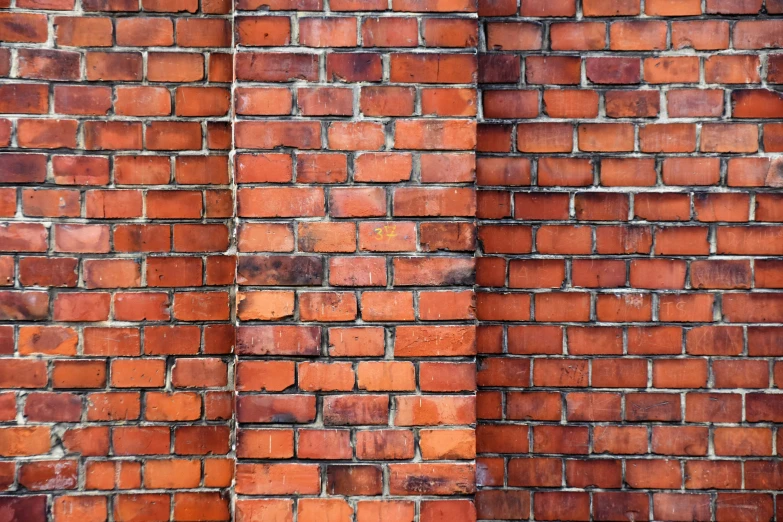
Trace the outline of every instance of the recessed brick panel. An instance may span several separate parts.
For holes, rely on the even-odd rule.
[[[777,465],[775,404],[778,385],[771,372],[781,351],[768,344],[781,326],[772,268],[780,253],[777,220],[770,204],[778,187],[776,171],[778,92],[761,64],[774,58],[780,43],[772,32],[780,20],[762,14],[763,2],[568,1],[548,2],[523,1],[518,10],[513,3],[479,2],[482,37],[478,161],[478,296],[504,296],[503,313],[479,306],[477,518],[487,520],[648,520],[772,518],[777,484],[749,485],[740,478],[758,465]],[[524,62],[524,74],[512,74],[510,64]],[[525,313],[511,313],[512,302],[525,303]]]

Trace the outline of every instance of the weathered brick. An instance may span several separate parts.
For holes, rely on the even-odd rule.
[[[771,387],[781,386],[780,295],[781,214],[776,189],[783,185],[781,106],[780,0],[521,0],[331,0],[205,0],[84,0],[0,1],[0,38],[14,45],[0,50],[0,214],[0,321],[0,386],[1,511],[14,520],[230,520],[229,495],[237,492],[235,519],[432,522],[518,519],[555,520],[715,520],[773,519],[779,471],[771,454],[783,439],[769,425],[783,418]],[[233,429],[238,441],[237,456],[230,454]],[[74,456],[85,456],[82,479]]]

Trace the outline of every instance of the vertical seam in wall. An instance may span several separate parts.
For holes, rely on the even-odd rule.
[[[232,73],[230,91],[229,123],[230,127],[230,146],[228,158],[228,165],[230,185],[232,196],[232,217],[230,225],[230,237],[229,254],[234,258],[233,269],[233,279],[229,294],[231,301],[230,311],[233,328],[233,368],[231,386],[231,405],[230,436],[233,461],[231,483],[229,489],[229,507],[232,521],[235,519],[236,505],[236,491],[237,447],[238,425],[236,411],[237,394],[236,387],[236,377],[239,364],[236,343],[238,324],[237,310],[238,278],[238,242],[237,237],[239,220],[238,216],[237,185],[234,159],[236,154],[235,139],[235,106],[236,76],[236,65],[235,60],[237,44],[235,34],[235,24],[236,12],[234,0],[231,0],[230,17],[231,43],[230,49]]]

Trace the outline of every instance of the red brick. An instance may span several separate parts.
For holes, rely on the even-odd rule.
[[[380,81],[382,74],[382,68],[380,55],[369,53],[330,53],[327,57],[327,77],[335,81],[351,82],[360,81]],[[313,59],[308,59],[309,68],[308,72],[317,70],[317,62],[313,63]]]
[[[290,41],[290,21],[287,17],[277,16],[264,16],[262,17],[239,17],[236,21],[238,40],[242,45],[253,46],[286,46]]]
[[[761,8],[761,3],[757,0],[708,0],[706,12],[712,14],[755,14],[759,12]]]
[[[390,67],[391,71],[390,78],[392,82],[407,83],[469,83],[475,80],[477,72],[476,56],[464,54],[410,54],[396,53],[391,55]]]
[[[111,19],[107,17],[75,17],[57,16],[54,20],[56,40],[59,45],[63,46],[86,47],[110,47],[112,44],[112,39],[113,29]]]
[[[598,114],[598,110],[599,98],[598,93],[591,91],[564,89],[558,90],[545,90],[543,97],[544,109],[547,115],[551,117],[572,118],[595,118]]]
[[[759,49],[781,47],[780,32],[781,25],[779,21],[775,20],[751,21],[740,21],[734,28],[733,35],[735,49]]]
[[[156,82],[183,82],[200,80],[203,78],[204,60],[201,55],[193,53],[178,53],[150,52],[148,58],[147,78],[151,81]]]
[[[624,21],[622,22],[615,22],[610,25],[610,49],[617,51],[661,50],[666,48],[666,36],[667,28],[665,23],[661,21]]]
[[[349,89],[324,87],[325,88],[302,88],[298,89],[298,107],[301,114],[309,116],[349,116],[353,114],[353,91]]]
[[[558,520],[565,517],[579,521],[590,520],[590,498],[588,493],[584,492],[562,492],[552,491],[550,492],[536,492],[534,495],[534,516],[539,520]]]
[[[649,511],[649,500],[647,495],[643,493],[617,492],[602,492],[596,494],[594,498],[594,505],[593,510],[596,516],[602,519],[610,519],[625,516],[629,516],[643,520],[647,519],[647,515]]]
[[[601,50],[605,48],[606,44],[606,24],[598,22],[584,22],[580,23],[555,23],[550,26],[550,35],[552,50],[564,51],[579,50],[587,51],[592,50]]]
[[[48,30],[46,18],[44,14],[18,13],[13,13],[7,12],[0,15],[0,38],[7,42],[30,43],[42,43],[46,41]]]
[[[605,96],[606,104],[606,111],[607,115],[614,118],[633,117],[654,117],[658,115],[660,111],[660,95],[655,91],[608,91]]]
[[[547,2],[540,0],[531,0],[521,7],[520,12],[521,16],[529,17],[574,16],[576,11],[575,0],[556,0],[552,2]]]
[[[576,57],[529,57],[525,59],[526,73],[526,79],[529,84],[540,84],[573,85],[578,84],[580,80],[580,68],[581,60]]]
[[[718,55],[709,57],[705,61],[705,77],[709,82],[716,83],[735,84],[760,83],[760,62],[758,56],[745,55],[722,56]]]
[[[473,91],[469,89],[449,88],[430,88],[422,91],[422,113],[440,116],[475,116],[476,112],[477,98],[477,94]]]
[[[418,43],[418,25],[414,18],[402,17],[387,18],[385,17],[372,17],[364,20],[362,26],[362,35],[363,45],[369,47],[415,47]]]
[[[357,20],[353,18],[323,17],[308,17],[299,20],[300,42],[303,46],[312,47],[353,47],[357,45],[356,32],[357,34]]]
[[[63,51],[54,51],[31,49],[20,49],[18,55],[18,76],[24,78],[55,80],[78,80],[80,75],[80,57],[78,53]]]
[[[541,25],[527,22],[511,23],[499,23],[491,22],[487,24],[487,48],[493,50],[536,50],[541,49],[543,40],[543,31]]]
[[[698,50],[717,50],[729,48],[729,24],[724,21],[718,20],[706,20],[686,21],[682,22],[676,21],[672,23],[672,47],[676,49],[691,48]]]
[[[591,82],[599,84],[635,84],[640,82],[641,74],[641,63],[639,59],[635,58],[611,57],[597,57],[586,59],[586,71],[587,77]]]
[[[231,31],[227,20],[215,18],[209,19],[187,18],[179,18],[176,23],[176,36],[177,44],[182,47],[226,47],[230,46],[231,40]]]

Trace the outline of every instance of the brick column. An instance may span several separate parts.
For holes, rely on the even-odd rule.
[[[328,10],[320,0],[264,2],[273,12],[257,12],[259,1],[239,0],[237,18],[235,161],[238,189],[238,366],[237,520],[250,521],[267,512],[287,521],[295,510],[299,522],[359,520],[432,521],[473,513],[475,395],[475,337],[473,293],[475,232],[474,149],[475,143],[477,22],[473,3],[462,1],[407,0],[375,1],[331,0]]]
[[[230,520],[229,489],[233,474],[230,439],[233,327],[230,322],[230,289],[233,282],[233,258],[220,255],[228,249],[233,208],[228,162],[230,144],[231,27],[228,2],[129,0],[20,0],[0,11],[0,148],[0,360],[0,488],[10,494],[0,497],[0,520],[35,522],[133,521],[184,520]]]

